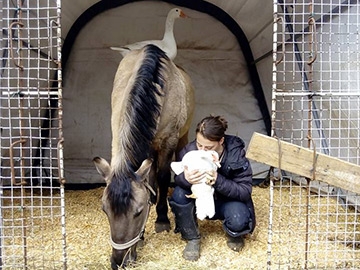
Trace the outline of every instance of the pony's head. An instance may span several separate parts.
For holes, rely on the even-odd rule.
[[[135,172],[122,172],[115,175],[109,163],[104,159],[97,157],[93,159],[97,170],[105,180],[107,185],[104,191],[102,199],[102,209],[107,215],[110,226],[110,242],[113,248],[111,259],[111,265],[112,269],[118,269],[118,265],[124,267],[128,261],[136,261],[136,248],[138,241],[142,239],[146,223],[150,209],[150,191],[153,192],[152,188],[149,185],[149,174],[153,160],[147,159],[143,161],[139,169]]]

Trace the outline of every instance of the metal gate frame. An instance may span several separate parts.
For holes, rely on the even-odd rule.
[[[360,52],[359,38],[360,20],[360,1],[302,0],[274,0],[273,51],[272,136],[337,158],[360,165],[359,152],[360,136],[359,132],[360,124]],[[270,186],[270,206],[268,234],[268,269],[359,269],[360,265],[360,219],[359,210],[360,196],[326,184],[283,172],[280,163],[277,169],[272,168]]]
[[[61,31],[61,0],[33,1],[19,0],[15,1],[3,0],[0,5],[0,25],[2,29],[2,36],[0,48],[1,57],[0,76],[0,124],[1,128],[0,145],[0,250],[0,269],[24,269],[67,268],[65,218],[63,151],[62,112]]]

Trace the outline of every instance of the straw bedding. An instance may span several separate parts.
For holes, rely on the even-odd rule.
[[[172,231],[155,234],[154,222],[156,217],[154,205],[151,210],[146,229],[144,246],[138,249],[138,260],[126,268],[135,270],[144,269],[187,269],[191,270],[226,269],[267,269],[268,250],[269,189],[253,187],[253,197],[257,220],[257,225],[253,234],[246,237],[244,249],[239,253],[230,250],[226,244],[226,236],[222,228],[221,221],[199,221],[201,235],[201,258],[196,262],[190,262],[182,259],[182,251],[186,243],[181,238],[180,234],[176,234]],[[327,196],[311,195],[309,213],[310,249],[308,269],[352,269],[360,269],[360,255],[359,246],[360,240],[359,213],[342,208],[336,200]],[[101,199],[104,187],[87,190],[65,190],[67,270],[93,270],[110,269],[110,261],[111,247],[109,243],[109,226],[107,218],[101,209]],[[306,209],[306,189],[298,187],[274,188],[274,197],[271,257],[272,269],[303,269],[304,257]],[[35,216],[50,214],[55,209],[46,207],[46,202],[42,199],[40,209],[26,209],[27,222],[28,269],[62,269],[62,251],[61,216],[41,219],[29,219],[31,210]],[[20,219],[21,208],[17,208],[11,213],[4,204],[4,222],[10,221],[12,226],[4,229],[4,235],[14,235],[5,239],[4,244],[7,251],[23,254],[21,246],[23,240]],[[13,194],[17,197],[11,201],[15,205],[19,205],[19,194]],[[54,206],[59,204],[59,200],[50,200],[48,204]],[[173,214],[169,211],[172,229],[174,228]],[[37,204],[36,197],[31,204]],[[11,261],[5,260],[5,266]]]
[[[154,223],[156,218],[155,207],[152,206],[146,228],[144,247],[138,248],[138,261],[126,269],[192,269],[196,270],[205,269],[239,269],[239,265],[243,269],[263,269],[266,264],[268,204],[268,191],[256,187],[252,196],[257,203],[257,228],[252,236],[247,238],[244,250],[240,253],[233,252],[226,246],[226,236],[222,228],[221,221],[199,221],[200,230],[202,235],[201,244],[201,258],[196,262],[188,262],[182,258],[182,251],[187,243],[182,240],[180,234],[173,233],[174,221],[173,214],[169,211],[172,231],[168,232],[155,233]],[[101,199],[103,187],[91,190],[83,191],[66,191],[65,195],[66,201],[66,206],[68,269],[110,269],[109,259],[112,251],[108,240],[109,236],[109,227],[106,215],[101,211]]]
[[[173,214],[169,211],[172,231],[155,234],[154,224],[155,218],[155,207],[152,206],[146,229],[144,246],[138,249],[138,258],[136,262],[126,268],[129,269],[175,269],[203,270],[214,269],[266,269],[268,257],[267,252],[269,204],[269,189],[253,187],[253,196],[257,220],[257,225],[253,234],[246,237],[244,249],[239,253],[230,250],[226,244],[226,236],[222,228],[221,221],[199,221],[201,236],[201,258],[196,262],[190,262],[182,259],[182,252],[186,243],[182,240],[180,234],[173,233],[174,221]],[[101,211],[101,198],[104,187],[91,190],[83,191],[66,191],[66,214],[68,269],[110,269],[109,261],[111,250],[108,239],[109,235],[109,227],[106,215]],[[303,246],[304,239],[300,232],[292,231],[303,220],[298,213],[289,213],[282,214],[279,220],[274,221],[273,228],[276,233],[277,227],[285,231],[278,234],[274,233],[273,238],[274,244],[272,248],[274,258],[279,264],[277,269],[288,269],[282,261],[286,261],[286,257],[280,254],[289,254],[289,248],[296,252],[299,243]],[[320,211],[320,223],[322,218],[329,224],[329,214],[337,212],[340,217],[344,217],[345,210],[337,209],[329,202],[329,198],[316,196],[310,200],[313,205],[325,205],[326,207],[313,209],[313,211]],[[290,193],[285,189],[275,189],[275,199],[282,198],[281,204],[289,204]],[[292,259],[291,266],[296,268],[296,261],[300,261],[299,268],[303,259],[303,253],[299,252],[299,258]],[[325,227],[321,228],[322,224],[316,224],[317,230],[327,232],[331,228],[323,222]],[[297,197],[306,195],[304,189],[299,189],[299,192],[291,195]],[[294,245],[285,247],[276,243],[280,238],[285,239],[285,245]],[[360,258],[347,258],[354,263],[359,262]],[[343,249],[349,249],[349,254],[353,254],[350,248],[343,245]],[[276,206],[273,213],[277,215]],[[326,247],[331,249],[331,244]],[[281,201],[275,201],[275,205]],[[331,234],[325,237],[331,238]],[[289,235],[292,239],[286,239]],[[278,253],[280,258],[275,257]],[[343,212],[343,216],[338,213]]]

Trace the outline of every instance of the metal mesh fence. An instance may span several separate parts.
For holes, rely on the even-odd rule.
[[[0,220],[0,269],[57,269],[66,268],[65,218],[62,152],[61,71],[61,61],[60,0],[38,0],[34,1],[18,0],[2,0],[0,6],[1,41],[0,52],[0,124],[1,128],[0,145],[0,200],[1,205]]]
[[[360,136],[359,132],[360,122],[360,47],[359,42],[360,34],[360,1],[328,0],[274,0],[274,35],[272,116],[273,126],[272,135],[291,143],[311,149],[359,165]],[[268,269],[360,269],[359,195],[327,184],[282,172],[282,174],[275,174],[271,181],[268,258]]]

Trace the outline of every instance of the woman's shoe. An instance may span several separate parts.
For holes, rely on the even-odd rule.
[[[188,240],[187,244],[183,252],[183,257],[185,260],[194,261],[198,260],[200,256],[200,239],[195,239],[191,240]]]

